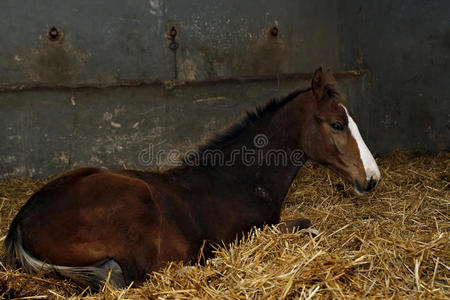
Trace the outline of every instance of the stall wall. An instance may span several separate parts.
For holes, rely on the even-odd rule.
[[[309,86],[311,73],[320,65],[331,67],[336,74],[341,89],[347,96],[347,105],[353,110],[368,145],[377,155],[397,150],[435,152],[449,150],[450,138],[449,76],[450,30],[449,20],[450,1],[382,1],[361,3],[357,1],[209,1],[159,1],[62,1],[48,0],[34,1],[2,0],[0,7],[0,177],[32,176],[44,177],[85,165],[119,168],[163,168],[174,164],[173,160],[162,155],[155,159],[155,153],[183,152],[229,124],[245,111],[274,97],[281,97],[294,89]]]

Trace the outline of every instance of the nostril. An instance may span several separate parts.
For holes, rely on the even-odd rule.
[[[371,177],[368,183],[368,187],[367,190],[369,191],[373,190],[376,186],[377,185],[377,181]]]

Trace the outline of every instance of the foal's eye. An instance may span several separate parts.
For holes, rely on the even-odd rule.
[[[340,131],[344,130],[344,126],[340,123],[338,122],[334,122],[336,123],[332,123],[331,126],[334,130]]]

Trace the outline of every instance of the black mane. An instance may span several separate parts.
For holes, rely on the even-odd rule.
[[[276,98],[272,99],[263,105],[256,108],[256,111],[247,111],[245,116],[239,121],[235,123],[223,131],[218,133],[202,145],[200,145],[195,153],[190,153],[182,160],[185,165],[193,162],[201,158],[203,153],[208,150],[222,149],[243,132],[254,124],[259,120],[266,118],[272,115],[282,107],[301,94],[311,90],[311,88],[307,88],[305,89],[297,90],[285,97],[281,99]],[[333,88],[326,92],[330,95],[337,93]]]

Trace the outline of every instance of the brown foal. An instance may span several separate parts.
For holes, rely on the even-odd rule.
[[[362,139],[352,114],[340,101],[333,76],[319,68],[314,74],[311,88],[297,91],[280,100],[272,100],[216,136],[206,144],[184,158],[182,165],[163,172],[85,168],[73,170],[48,183],[33,195],[17,214],[10,227],[6,240],[6,258],[9,265],[33,273],[41,272],[68,277],[81,284],[97,288],[111,271],[111,283],[119,287],[145,280],[146,275],[170,261],[195,261],[203,244],[229,242],[252,228],[279,223],[282,203],[288,190],[300,167],[308,158],[331,169],[353,184],[358,195],[373,190],[381,177],[376,162]],[[303,228],[310,225],[307,220],[289,221],[286,227],[296,226]]]

